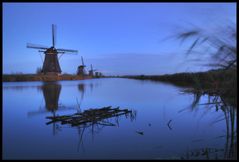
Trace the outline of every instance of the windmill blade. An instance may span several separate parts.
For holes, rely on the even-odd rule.
[[[52,46],[55,47],[55,29],[56,27],[53,23],[52,25]]]
[[[54,48],[57,42],[56,40],[57,38],[57,33],[56,35],[57,31],[57,27],[58,26],[54,25]]]
[[[58,52],[56,53],[61,55],[57,58],[60,60],[60,59],[63,55],[64,54],[68,54],[64,52]]]
[[[58,57],[59,61],[60,59],[63,55],[65,53],[63,53]]]
[[[57,49],[57,51],[61,52],[74,53],[78,53],[78,50],[64,49]]]
[[[64,54],[66,52],[57,51],[57,54]]]
[[[43,64],[43,59],[41,53],[40,52],[45,52],[40,50],[39,50],[39,54],[41,58]]]
[[[97,71],[99,69],[93,69],[93,65],[91,63],[91,70],[93,71]]]
[[[45,50],[49,48],[47,47],[42,45],[38,45],[29,43],[27,43],[27,48],[41,49]]]
[[[82,65],[85,66],[84,63],[82,55],[81,57]]]

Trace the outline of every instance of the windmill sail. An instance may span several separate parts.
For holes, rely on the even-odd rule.
[[[49,48],[49,47],[41,45],[31,44],[32,43],[27,43],[27,48],[41,49],[45,50]]]
[[[84,64],[83,57],[81,55],[82,66],[86,66]]]
[[[63,52],[76,53],[77,55],[78,51],[77,50],[65,49],[57,49],[58,52]]]
[[[52,46],[54,49],[55,45],[55,27],[53,23],[52,25]]]

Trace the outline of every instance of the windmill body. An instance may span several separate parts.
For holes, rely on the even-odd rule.
[[[91,70],[89,70],[89,76],[93,76],[92,77],[94,76],[94,71],[96,71],[96,69],[93,69],[92,63],[91,65]]]
[[[60,74],[61,72],[61,70],[57,54],[57,50],[53,48],[50,48],[45,51],[45,57],[42,69],[42,72],[45,74]]]
[[[80,65],[79,67],[78,65],[77,75],[84,76],[85,75],[85,71],[84,66]]]
[[[94,75],[92,70],[89,70],[89,76],[92,76],[93,78]]]
[[[77,73],[77,75],[84,76],[86,75],[85,71],[85,67],[86,67],[84,64],[83,57],[81,56],[82,65],[78,66]]]
[[[43,46],[28,44],[27,43],[27,48],[31,48],[38,49],[40,53],[41,52],[43,52],[45,54],[45,58],[43,64],[41,73],[48,75],[58,75],[62,72],[60,67],[58,55],[61,54],[71,53],[75,53],[79,52],[77,50],[63,49],[56,49],[55,46],[55,27],[56,26],[52,25],[52,45],[50,48]]]

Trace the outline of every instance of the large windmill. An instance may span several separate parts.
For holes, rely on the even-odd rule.
[[[55,26],[56,25],[52,24],[52,45],[50,48],[48,47],[36,45],[31,44],[27,44],[27,48],[31,48],[38,49],[40,53],[41,52],[43,52],[45,54],[45,58],[43,63],[42,70],[41,72],[44,74],[57,75],[61,73],[61,67],[60,69],[59,59],[62,55],[63,54],[68,53],[72,53],[76,54],[78,51],[76,50],[55,48]],[[58,59],[58,54],[62,54],[61,55]]]
[[[84,63],[83,57],[81,56],[82,65],[78,66],[77,73],[77,75],[84,76],[85,74],[85,67],[86,67]]]

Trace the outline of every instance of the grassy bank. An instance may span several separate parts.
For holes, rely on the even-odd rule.
[[[236,69],[232,69],[228,70],[213,70],[205,72],[189,73],[178,73],[170,75],[152,75],[144,76],[146,75],[134,76],[124,76],[124,78],[127,78],[143,80],[149,80],[165,82],[174,84],[175,85],[187,88],[192,88],[192,90],[196,93],[206,93],[210,95],[219,95],[233,103],[233,105],[237,105],[237,74]]]
[[[65,74],[58,76],[47,75],[35,74],[4,74],[2,80],[4,82],[10,82],[27,81],[50,81],[67,80],[77,80],[90,79],[93,77],[89,76],[84,76],[84,77],[76,75]]]

